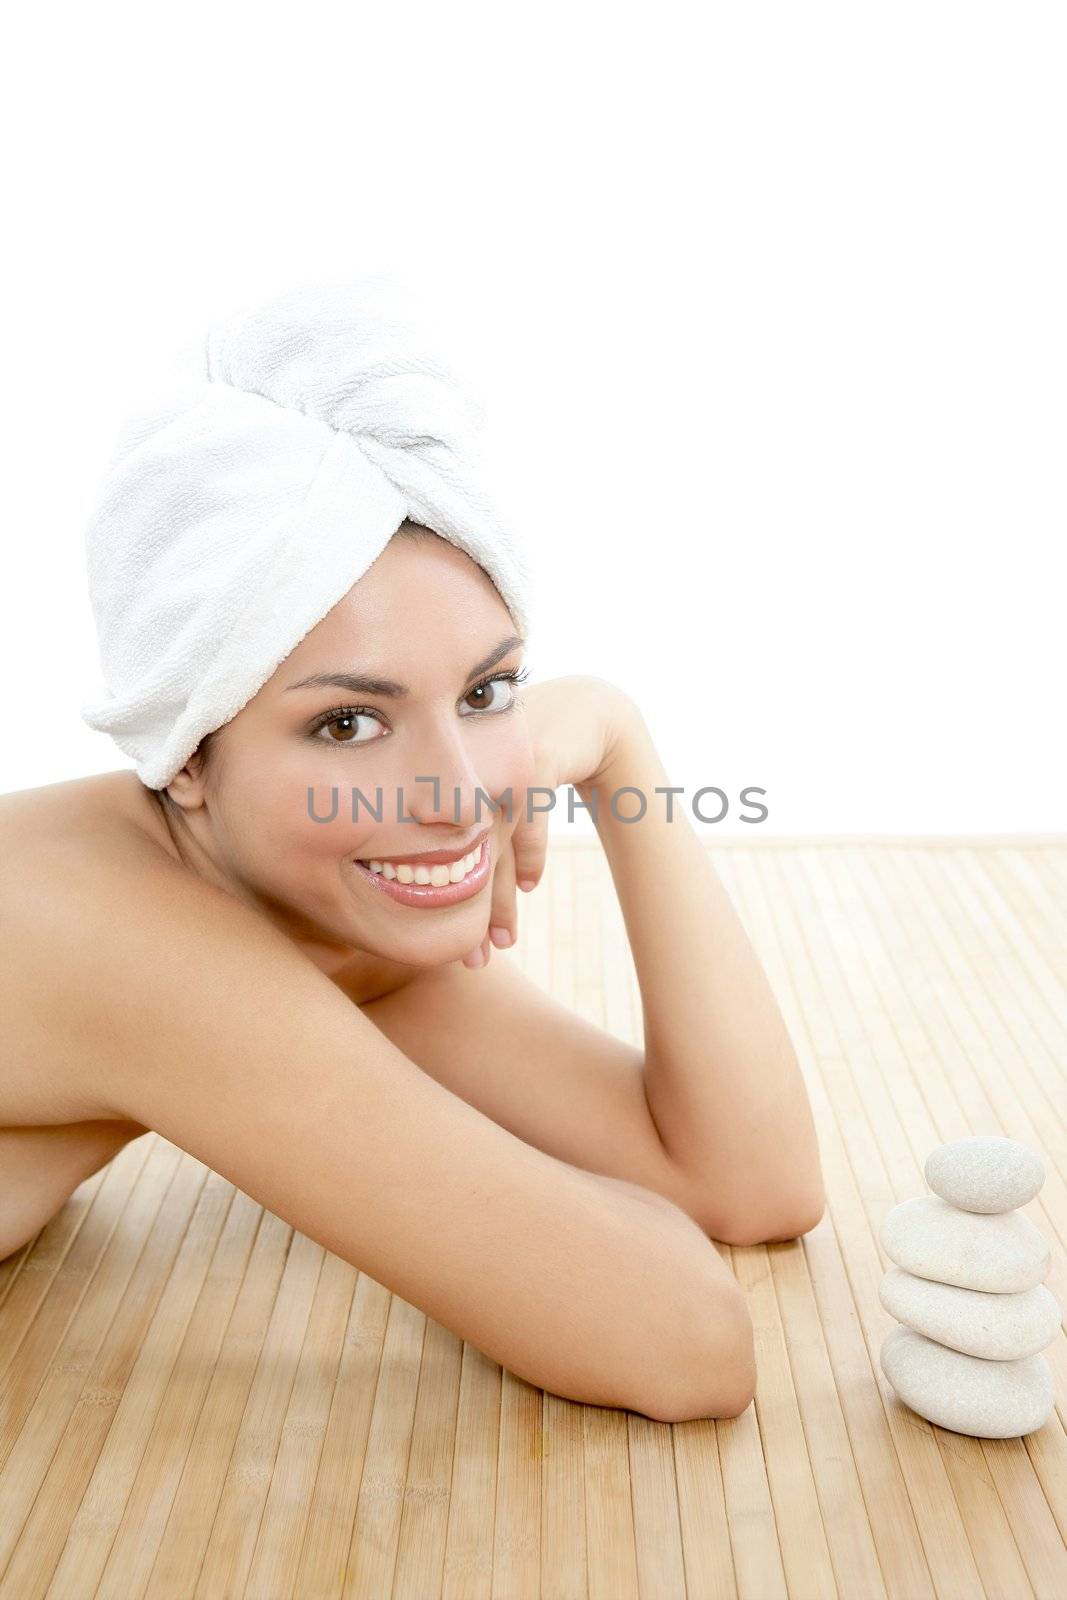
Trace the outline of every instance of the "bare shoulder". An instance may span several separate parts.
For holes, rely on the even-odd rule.
[[[183,921],[190,928],[219,917],[217,902],[228,898],[187,871],[174,851],[158,808],[133,771],[116,772],[0,795],[0,917],[5,937],[5,960],[0,971],[0,1002],[5,1022],[5,1051],[0,1076],[0,1125],[29,1125],[87,1121],[112,1116],[105,1079],[115,1044],[102,1020],[117,1017],[134,986],[150,992]]]
[[[0,797],[0,853],[5,863],[0,884],[0,905],[10,930],[28,951],[47,960],[47,969],[35,972],[75,997],[88,980],[105,1007],[132,978],[165,985],[169,973],[188,975],[188,960],[217,959],[225,946],[256,941],[276,955],[311,967],[295,946],[256,912],[189,869],[177,853],[157,805],[133,773],[119,772]]]
[[[18,905],[20,893],[32,883],[42,892],[61,892],[65,873],[73,871],[91,876],[93,867],[112,867],[125,862],[139,866],[152,857],[177,856],[167,848],[168,835],[158,807],[133,771],[116,771],[58,783],[0,794],[0,890],[7,912]]]
[[[117,772],[0,795],[0,908],[9,947],[43,959],[46,965],[22,975],[61,985],[64,976],[63,959],[79,948],[79,941],[98,942],[102,934],[112,934],[121,923],[124,898],[132,882],[140,884],[139,910],[151,905],[154,894],[165,898],[179,876],[194,879],[178,858],[160,813],[133,773]]]

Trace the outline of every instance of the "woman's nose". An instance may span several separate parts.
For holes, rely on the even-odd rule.
[[[492,814],[490,804],[492,798],[474,766],[464,742],[460,736],[443,735],[423,743],[419,767],[405,784],[403,798],[406,813],[419,823],[444,822],[470,827],[486,822]]]

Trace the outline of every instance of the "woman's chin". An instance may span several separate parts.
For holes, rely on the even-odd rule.
[[[460,960],[482,943],[487,931],[487,915],[482,913],[464,919],[461,927],[458,918],[451,919],[451,925],[437,930],[426,927],[417,927],[402,935],[395,930],[370,930],[365,923],[355,941],[362,950],[386,960],[421,968],[439,967]]]

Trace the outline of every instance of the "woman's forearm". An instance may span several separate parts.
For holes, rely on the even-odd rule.
[[[800,1229],[804,1218],[822,1213],[823,1184],[812,1112],[796,1055],[768,980],[729,897],[686,813],[687,797],[654,792],[670,784],[646,725],[640,720],[619,733],[606,764],[590,783],[574,786],[587,805],[596,789],[596,827],[607,857],[629,937],[643,1004],[646,1097],[665,1148],[678,1167],[739,1214]],[[626,785],[641,791],[645,813],[629,823],[612,814],[611,793]],[[615,802],[621,817],[636,817],[642,808],[636,794],[623,794]]]

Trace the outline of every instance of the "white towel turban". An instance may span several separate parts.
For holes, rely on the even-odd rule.
[[[430,346],[402,292],[380,279],[352,278],[291,288],[261,308],[234,316],[198,341],[191,374],[159,404],[128,422],[85,534],[88,576],[106,695],[81,707],[82,720],[114,738],[148,788],[164,789],[205,735],[226,723],[251,699],[306,634],[333,608],[376,559],[405,519],[424,525],[468,553],[491,577],[521,636],[528,630],[529,575],[521,543],[499,517],[487,492],[481,407]]]

